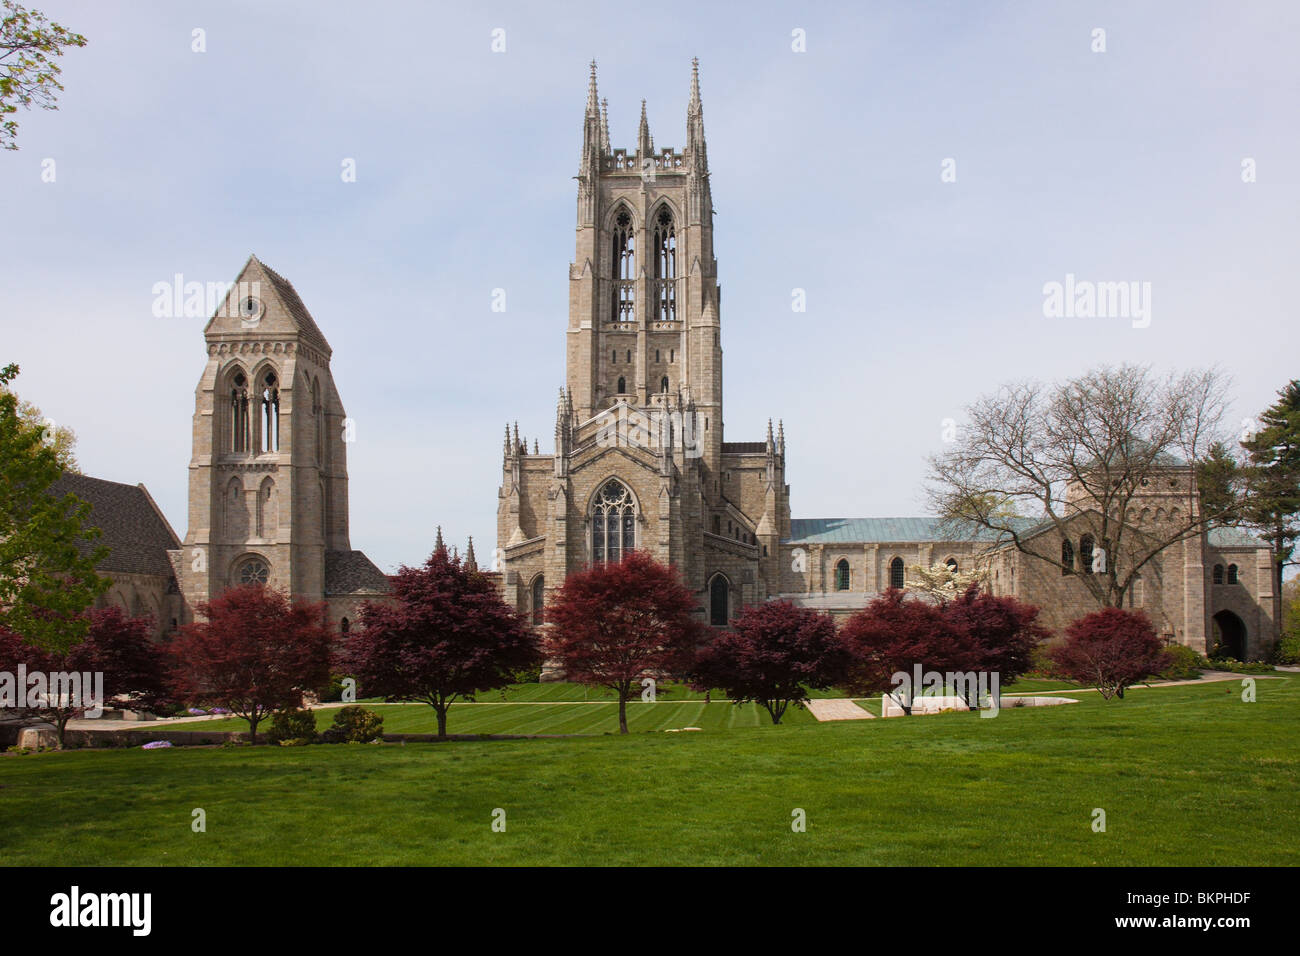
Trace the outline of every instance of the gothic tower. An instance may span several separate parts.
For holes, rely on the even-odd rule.
[[[327,555],[352,555],[349,540],[345,413],[330,371],[331,348],[290,282],[252,256],[204,329],[208,360],[197,387],[189,484],[189,529],[178,561],[182,591],[189,609],[233,585],[257,582],[319,602],[328,596]]]
[[[658,560],[673,564],[701,596],[701,613],[714,623],[725,623],[744,604],[766,599],[779,584],[779,541],[789,533],[788,487],[784,483],[785,435],[757,442],[724,442],[720,298],[698,64],[692,66],[683,150],[654,147],[643,100],[635,148],[612,148],[607,104],[599,99],[593,62],[585,104],[578,183],[575,257],[569,268],[570,307],[566,336],[566,383],[557,400],[554,455],[541,455],[507,425],[498,513],[498,555],[505,598],[540,623],[546,599],[572,569],[619,558],[632,549],[647,550]]]

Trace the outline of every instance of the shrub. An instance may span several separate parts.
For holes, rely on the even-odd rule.
[[[1275,663],[1289,665],[1300,664],[1300,631],[1285,634],[1277,641],[1274,657]]]
[[[1150,621],[1144,613],[1109,607],[1075,620],[1066,630],[1067,642],[1052,649],[1054,660],[1071,679],[1097,688],[1104,699],[1123,698],[1125,688],[1162,672],[1170,665],[1170,659]]]
[[[306,709],[277,711],[273,716],[270,730],[264,735],[271,744],[283,744],[287,741],[313,742],[317,736],[315,715],[313,711]]]
[[[1052,645],[1040,644],[1031,653],[1030,668],[1023,674],[1023,679],[1052,680],[1061,680],[1066,679],[1052,656]]]
[[[1209,666],[1207,661],[1198,653],[1191,648],[1181,644],[1174,643],[1166,646],[1166,652],[1170,660],[1170,665],[1157,675],[1163,680],[1191,680],[1200,677],[1202,669]]]
[[[326,730],[322,736],[326,743],[341,743],[346,742],[367,743],[379,738],[383,731],[383,716],[360,706],[353,705],[341,708],[336,714],[332,726]]]
[[[342,700],[344,675],[331,675],[329,683],[318,691],[318,699],[322,702],[338,702]]]

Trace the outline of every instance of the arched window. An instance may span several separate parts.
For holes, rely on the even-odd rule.
[[[279,450],[279,439],[280,421],[278,383],[277,377],[273,370],[268,370],[262,375],[259,389],[261,410],[259,422],[261,452],[275,452]]]
[[[619,480],[611,479],[600,490],[593,501],[591,518],[592,530],[592,563],[617,563],[629,552],[635,548],[635,503],[630,491]]]
[[[846,591],[850,589],[850,567],[847,560],[843,559],[836,563],[835,574],[835,586],[837,591]]]
[[[274,481],[268,476],[262,482],[258,492],[255,521],[255,536],[260,537],[266,537],[278,527],[278,515],[276,510],[275,489]]]
[[[712,518],[712,533],[721,536],[721,517],[715,514]]]
[[[660,385],[661,387],[661,392],[665,394],[669,392],[669,378],[666,376],[662,376]]]
[[[343,617],[340,622],[340,631],[342,635],[346,637],[350,632],[350,622],[347,617]]]
[[[247,453],[251,448],[250,439],[249,395],[248,381],[241,370],[233,376],[230,400],[230,429],[231,439],[230,450],[235,453]]]
[[[544,619],[545,594],[544,583],[544,576],[540,574],[533,579],[531,591],[532,624],[537,625],[543,624]]]
[[[723,574],[716,574],[710,584],[710,625],[724,627],[729,624],[729,583]]]
[[[1224,582],[1224,566],[1221,564],[1215,564],[1213,568],[1213,583],[1217,585],[1222,585]]]
[[[901,557],[895,557],[890,563],[890,587],[896,589],[903,589],[905,585],[904,567],[904,563]]]
[[[959,571],[959,566],[957,561],[954,557],[950,557],[945,561],[945,565],[952,574],[957,574]]]
[[[1068,538],[1062,541],[1061,552],[1062,576],[1069,575],[1074,573],[1075,552],[1072,543]]]
[[[633,222],[627,208],[618,211],[613,223],[611,255],[612,303],[610,320],[614,322],[631,322],[635,320],[635,284],[636,274],[635,251],[635,236]]]
[[[1079,555],[1081,568],[1084,574],[1093,574],[1093,561],[1095,541],[1092,535],[1088,534],[1080,538]]]
[[[1238,576],[1238,566],[1235,564],[1229,564],[1227,570],[1227,584],[1234,585],[1239,583]]]
[[[675,301],[676,251],[675,229],[671,212],[667,206],[662,206],[656,218],[653,237],[655,253],[654,277],[656,286],[656,317],[658,321],[674,321],[676,317]]]
[[[619,377],[617,384],[617,394],[626,394],[626,381],[625,377]]]

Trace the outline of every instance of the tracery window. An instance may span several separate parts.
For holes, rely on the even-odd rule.
[[[628,488],[616,479],[609,479],[597,494],[592,506],[592,563],[618,563],[629,552],[635,549],[635,533],[636,517],[635,502]]]
[[[676,317],[675,286],[677,255],[675,229],[671,212],[665,205],[660,210],[656,219],[653,235],[655,254],[654,276],[656,287],[656,316],[658,321],[674,321]]]
[[[231,439],[230,450],[235,453],[245,453],[250,450],[249,388],[246,378],[242,371],[236,373],[233,379],[230,400],[230,427]]]
[[[245,585],[253,584],[264,585],[269,582],[269,568],[263,560],[254,558],[244,561],[238,568],[237,577],[240,584]]]
[[[895,557],[890,564],[890,588],[901,589],[905,587],[904,563],[901,557]]]
[[[1238,584],[1238,566],[1235,564],[1230,564],[1227,569],[1227,583],[1230,585]]]
[[[262,377],[260,392],[261,413],[259,422],[261,434],[260,443],[260,452],[275,452],[279,450],[280,413],[279,404],[278,381],[274,372],[268,370]]]
[[[837,591],[847,591],[850,587],[850,568],[847,560],[842,559],[836,564],[835,573],[835,586]]]
[[[614,322],[631,322],[635,320],[635,282],[636,276],[635,247],[635,235],[631,216],[626,209],[621,209],[615,218],[612,233],[611,263],[612,273],[612,304],[610,320]]]

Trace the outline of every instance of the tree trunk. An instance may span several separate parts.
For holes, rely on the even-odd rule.
[[[261,721],[261,717],[255,714],[249,716],[248,720],[249,724],[250,740],[250,744],[257,745],[257,730],[258,726]]]
[[[434,704],[437,717],[438,737],[445,740],[447,736],[446,726],[447,718],[447,710],[448,708],[446,704]]]
[[[627,691],[620,689],[619,694],[619,716],[620,734],[628,734],[628,729],[626,709],[627,697]]]
[[[60,712],[56,718],[56,729],[59,748],[61,750],[65,748],[65,731],[70,715]]]

